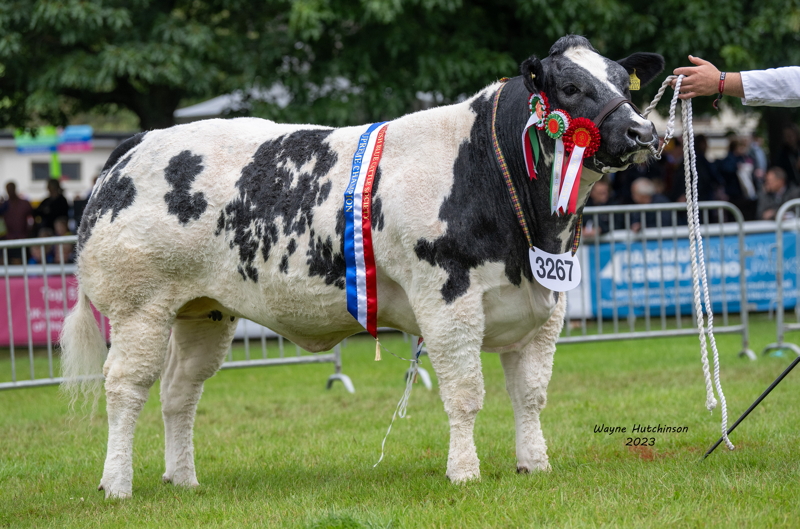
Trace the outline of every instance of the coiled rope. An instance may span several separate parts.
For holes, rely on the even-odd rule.
[[[700,223],[698,193],[698,179],[692,120],[692,108],[690,100],[682,100],[683,145],[686,203],[695,311],[701,350],[701,359],[707,395],[706,406],[711,412],[717,405],[709,367],[707,343],[706,338],[710,342],[714,365],[714,384],[721,403],[721,422],[722,436],[729,450],[736,448],[727,437],[727,407],[720,380],[719,356],[713,329],[713,313],[709,291]],[[650,145],[651,152],[659,160],[664,148],[674,135],[675,116],[680,86],[684,76],[671,75],[666,78],[653,100],[642,115],[646,117],[656,106],[662,97],[668,85],[675,79],[675,90],[670,106],[664,141],[658,149]],[[703,313],[703,302],[707,316],[707,326],[705,323]],[[701,286],[703,291],[702,300],[700,292]]]

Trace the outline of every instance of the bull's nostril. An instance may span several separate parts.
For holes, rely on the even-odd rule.
[[[627,134],[635,143],[641,146],[647,146],[653,143],[655,138],[655,135],[652,130],[644,127],[635,126],[628,129]]]

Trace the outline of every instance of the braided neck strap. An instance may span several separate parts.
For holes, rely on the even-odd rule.
[[[495,155],[509,193],[518,222],[522,229],[526,238],[529,248],[534,248],[532,236],[523,212],[521,201],[514,185],[504,156],[498,140],[496,124],[500,95],[505,85],[506,79],[501,79],[501,86],[495,94],[493,103],[492,124],[492,141]],[[572,243],[571,252],[573,256],[577,251],[580,242],[582,229],[582,213],[578,219]]]

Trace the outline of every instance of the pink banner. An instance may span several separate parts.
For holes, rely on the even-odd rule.
[[[28,276],[29,310],[26,306],[25,287],[25,279],[21,277],[0,278],[0,307],[4,307],[0,312],[0,346],[5,347],[11,345],[12,337],[9,327],[9,312],[6,289],[10,290],[13,341],[15,345],[27,345],[30,341],[35,345],[47,345],[48,315],[49,317],[50,339],[53,344],[57,343],[64,319],[64,298],[66,294],[67,308],[71,309],[77,302],[78,289],[76,277],[67,274],[66,279],[66,291],[60,276],[48,276],[46,290],[43,276]],[[108,321],[104,319],[104,333],[108,342],[110,329]],[[100,323],[100,314],[94,309],[96,319]],[[45,305],[45,293],[49,302]],[[27,326],[30,319],[30,332]]]

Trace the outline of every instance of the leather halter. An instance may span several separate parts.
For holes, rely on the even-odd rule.
[[[612,99],[607,103],[593,120],[594,124],[599,128],[608,116],[618,109],[622,105],[627,103],[632,107],[635,112],[641,116],[641,113],[631,100],[624,97],[618,97]]]

